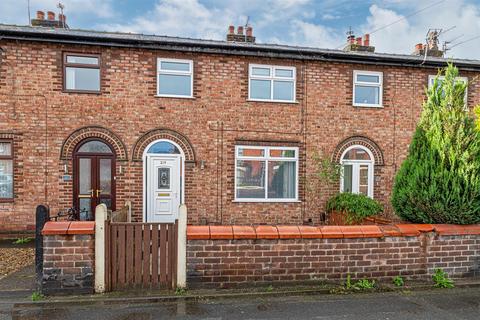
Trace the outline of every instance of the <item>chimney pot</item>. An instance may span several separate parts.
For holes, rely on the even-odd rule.
[[[234,25],[230,25],[228,29],[229,34],[234,34],[235,30],[235,29]]]
[[[238,26],[237,32],[237,34],[242,35],[243,35],[244,31],[244,30],[243,26]]]
[[[253,28],[249,26],[246,28],[246,36],[248,37],[252,37],[253,35]]]
[[[362,37],[357,37],[356,40],[356,44],[361,46],[362,44]]]
[[[36,14],[37,19],[40,20],[44,20],[45,16],[45,13],[42,11],[37,11]]]
[[[370,44],[370,36],[369,34],[365,34],[364,37],[363,45],[365,46],[369,46]]]
[[[420,51],[423,50],[423,44],[421,43],[419,43],[415,45],[415,49],[416,51]]]
[[[47,14],[48,20],[54,21],[55,19],[55,13],[51,11],[48,11]]]

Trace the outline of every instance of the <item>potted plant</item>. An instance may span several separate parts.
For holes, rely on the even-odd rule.
[[[326,206],[327,212],[327,224],[334,225],[344,225],[359,224],[363,223],[366,218],[375,216],[383,211],[382,205],[375,200],[362,194],[346,193],[339,193],[329,199]]]

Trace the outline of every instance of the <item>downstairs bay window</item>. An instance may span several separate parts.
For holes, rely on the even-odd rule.
[[[235,155],[235,201],[273,202],[286,202],[298,200],[298,148],[294,147],[270,147],[248,146],[236,146]]]

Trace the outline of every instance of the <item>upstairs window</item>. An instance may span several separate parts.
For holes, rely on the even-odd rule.
[[[275,202],[280,202],[297,201],[298,197],[298,148],[284,147],[236,146],[235,189],[235,200],[240,201]]]
[[[286,67],[278,66],[258,65],[253,64],[249,66],[249,100],[284,102],[295,102],[295,91],[296,71],[296,67]]]
[[[100,55],[72,54],[67,54],[64,55],[64,91],[81,92],[89,92],[96,93],[100,92]]]
[[[0,202],[5,201],[9,201],[13,200],[13,145],[11,140],[0,140]]]
[[[157,64],[157,70],[158,74],[157,79],[157,95],[164,97],[191,98],[193,97],[193,62],[190,60],[166,59],[158,59]]]
[[[383,75],[381,72],[359,71],[353,71],[353,105],[363,107],[382,107],[383,91]]]
[[[433,75],[429,75],[428,80],[428,88],[434,87],[433,86],[435,79],[437,76]],[[458,82],[468,83],[468,78],[466,77],[456,77],[455,80],[458,84]],[[467,107],[468,87],[467,89],[466,87],[464,99],[465,107],[466,109]],[[445,80],[445,76],[438,76],[438,78],[439,85]]]

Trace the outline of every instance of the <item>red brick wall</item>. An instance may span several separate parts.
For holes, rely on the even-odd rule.
[[[35,206],[41,203],[50,206],[54,215],[59,209],[72,206],[72,182],[62,180],[65,164],[72,175],[72,160],[61,160],[60,152],[64,141],[75,131],[86,126],[100,126],[113,132],[126,147],[127,161],[117,161],[117,208],[131,199],[135,218],[142,219],[142,161],[131,161],[134,146],[144,134],[155,128],[166,128],[179,133],[189,140],[195,153],[197,164],[189,165],[186,171],[185,192],[189,223],[237,224],[270,223],[299,224],[310,219],[318,224],[326,199],[340,187],[321,184],[315,188],[306,188],[304,181],[313,184],[309,177],[313,175],[312,154],[319,150],[331,156],[340,142],[352,136],[362,136],[376,142],[384,157],[384,164],[375,168],[375,197],[387,205],[387,214],[391,214],[389,200],[394,174],[403,160],[420,112],[428,75],[437,73],[435,69],[395,67],[323,62],[308,62],[251,57],[162,51],[6,41],[0,40],[1,51],[0,78],[0,134],[13,136],[15,141],[15,202],[0,204],[0,230],[24,230],[33,225]],[[234,144],[239,141],[271,142],[296,144],[301,148],[300,187],[300,203],[244,203],[232,202],[234,194]],[[247,101],[249,63],[297,66],[297,103],[266,103]],[[102,94],[62,93],[62,53],[66,51],[100,53],[102,64]],[[194,63],[194,99],[156,98],[156,57],[193,59]],[[352,72],[357,69],[384,72],[384,108],[352,108]],[[469,90],[469,105],[480,103],[480,85],[477,81]],[[476,74],[461,71],[462,76],[473,78]],[[201,169],[198,163],[205,160],[205,168]]]
[[[282,282],[335,281],[344,280],[349,273],[353,279],[365,278],[389,281],[395,276],[400,275],[408,279],[429,279],[435,268],[441,268],[454,278],[480,276],[480,265],[478,259],[480,252],[480,235],[460,235],[442,236],[431,233],[423,233],[419,236],[410,236],[375,238],[313,239],[281,239],[269,240],[263,239],[249,240],[189,240],[187,248],[187,274],[189,286],[197,286],[224,287]]]
[[[77,234],[75,235],[44,235],[44,253],[43,268],[42,291],[45,294],[70,294],[93,293],[94,281],[95,240],[93,234]]]

